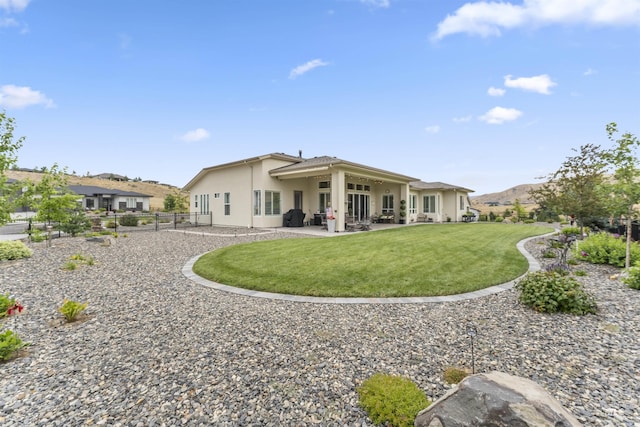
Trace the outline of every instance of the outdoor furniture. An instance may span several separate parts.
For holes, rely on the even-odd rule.
[[[304,227],[304,219],[306,215],[301,209],[292,209],[283,215],[283,227]]]
[[[466,214],[462,215],[462,221],[465,222],[472,222],[475,220],[476,216],[475,214]]]
[[[383,223],[393,223],[395,219],[395,215],[393,211],[389,211],[389,212],[384,213],[378,217],[378,222]]]

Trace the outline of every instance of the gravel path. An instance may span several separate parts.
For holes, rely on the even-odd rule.
[[[221,292],[194,284],[182,275],[181,269],[192,256],[233,243],[300,235],[281,233],[245,236],[213,236],[168,232],[135,232],[107,247],[78,237],[54,240],[54,247],[36,246],[33,258],[0,263],[0,292],[12,293],[27,307],[23,313],[3,321],[3,328],[11,328],[31,344],[21,357],[0,365],[0,424],[7,427],[98,425],[131,426],[297,426],[318,425],[370,426],[367,416],[358,406],[356,386],[377,371],[407,375],[435,400],[448,389],[441,376],[448,366],[470,367],[470,345],[464,329],[468,321],[477,325],[478,335],[475,341],[476,372],[498,370],[532,379],[544,387],[587,426],[640,426],[640,293],[609,277],[616,269],[579,265],[588,275],[580,279],[596,296],[600,309],[598,316],[542,315],[520,306],[513,290],[473,300],[447,303],[402,304],[316,304],[260,299]],[[89,302],[87,320],[63,325],[56,310],[65,298]],[[74,253],[93,258],[97,262],[68,272],[62,268]],[[543,246],[532,241],[526,247],[537,255]]]

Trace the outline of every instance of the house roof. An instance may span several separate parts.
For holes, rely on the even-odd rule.
[[[102,195],[119,196],[146,197],[152,197],[145,194],[115,189],[108,189],[96,186],[78,185],[69,185],[68,188],[75,193],[80,195],[93,197]]]
[[[298,175],[306,173],[315,173],[324,170],[328,170],[334,167],[338,167],[353,171],[355,173],[364,173],[391,179],[406,181],[416,180],[416,178],[356,163],[329,156],[322,156],[302,160],[296,163],[271,170],[270,175],[276,177],[284,177],[288,175]]]
[[[303,161],[304,159],[298,156],[294,156],[281,153],[272,153],[240,160],[204,168],[182,188],[187,191],[198,181],[205,175],[211,171],[234,167],[240,165],[259,162],[263,160],[272,158],[273,159],[288,161],[295,163]]]
[[[410,186],[416,189],[425,190],[458,190],[466,192],[473,192],[475,191],[467,188],[449,184],[440,182],[432,182],[414,181],[410,183]]]

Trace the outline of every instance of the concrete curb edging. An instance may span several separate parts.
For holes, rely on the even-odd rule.
[[[214,282],[196,275],[193,271],[193,265],[205,253],[192,257],[182,268],[183,275],[188,279],[202,286],[226,292],[245,296],[286,301],[325,304],[396,304],[453,302],[474,299],[512,289],[517,281],[524,275],[503,284],[493,286],[468,293],[444,296],[422,297],[403,297],[381,298],[349,297],[318,297],[271,293],[239,288]],[[541,268],[540,264],[524,247],[527,242],[533,239],[547,236],[554,233],[526,238],[517,243],[516,247],[525,257],[529,264],[528,272],[539,271]]]

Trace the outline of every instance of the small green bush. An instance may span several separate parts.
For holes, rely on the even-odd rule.
[[[640,265],[635,265],[635,266],[628,268],[626,276],[622,277],[622,282],[626,284],[630,288],[640,290]]]
[[[572,235],[579,236],[580,234],[580,228],[578,227],[565,227],[561,229],[561,233],[565,235]],[[588,228],[586,226],[584,230],[586,233],[588,230]]]
[[[29,248],[21,241],[0,241],[0,260],[13,260],[31,257],[34,252]]]
[[[546,259],[552,258],[556,258],[556,253],[550,250],[547,250],[542,254],[543,258],[548,258]]]
[[[124,215],[119,218],[119,221],[120,225],[125,226],[138,226],[138,217],[134,215]]]
[[[105,228],[116,228],[116,224],[115,220],[107,220],[105,224]]]
[[[10,359],[14,353],[25,345],[22,341],[17,334],[10,330],[6,330],[0,334],[0,361],[4,361]]]
[[[72,322],[76,320],[77,316],[85,310],[88,304],[86,303],[81,303],[74,301],[65,299],[63,305],[59,309],[65,318],[67,322]]]
[[[86,216],[84,212],[79,211],[70,216],[69,220],[59,225],[60,229],[64,232],[69,234],[74,237],[83,232],[90,229],[92,225],[90,219]]]
[[[494,221],[499,223],[504,221],[504,218],[500,216],[497,216]]]
[[[457,384],[463,380],[464,378],[468,376],[467,372],[461,369],[453,367],[450,367],[445,370],[444,375],[444,380],[449,384]]]
[[[583,289],[579,282],[575,278],[568,276],[559,274],[555,272],[543,271],[539,271],[530,273],[516,283],[515,288],[520,292],[519,301],[539,312],[553,313],[556,312],[564,312],[577,315],[592,314],[597,313],[597,306],[594,297]]]
[[[574,257],[595,264],[606,264],[621,267],[625,267],[626,253],[626,243],[625,238],[607,233],[597,233],[591,235],[580,243],[574,254]],[[640,247],[638,243],[632,242],[630,249],[630,263],[633,265],[640,261]]]
[[[43,233],[40,229],[36,228],[35,228],[31,231],[30,235],[30,239],[31,241],[36,243],[44,241],[47,239],[47,234]]]
[[[535,223],[535,220],[531,219],[526,219],[522,222],[524,222],[524,224],[531,224]]]
[[[376,373],[364,382],[357,390],[360,400],[360,404],[374,423],[394,427],[413,427],[416,414],[428,406],[432,403],[427,399],[423,391],[419,389],[417,385],[407,378],[381,373]]]

